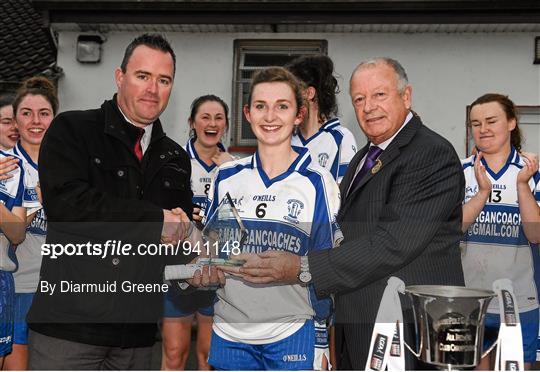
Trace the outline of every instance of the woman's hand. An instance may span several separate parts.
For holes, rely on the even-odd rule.
[[[474,167],[475,177],[477,181],[479,188],[478,194],[479,193],[487,199],[492,189],[492,185],[487,174],[486,168],[481,161],[483,155],[482,152],[479,152],[476,157],[476,159],[474,163]]]
[[[219,152],[215,154],[212,158],[212,160],[215,164],[219,166],[225,163],[236,159],[233,156],[227,152],[223,152],[219,151]]]
[[[527,184],[532,176],[537,172],[539,168],[539,164],[537,155],[532,153],[527,153],[525,152],[520,154],[523,158],[525,165],[518,174],[517,179],[518,184],[522,183]]]
[[[8,179],[13,177],[13,174],[8,174],[12,171],[18,167],[18,165],[19,159],[15,157],[11,156],[6,156],[8,157],[4,157],[0,158],[0,181]]]

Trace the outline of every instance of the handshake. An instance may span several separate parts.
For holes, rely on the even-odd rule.
[[[175,208],[171,210],[163,209],[163,226],[161,236],[161,242],[164,243],[176,244],[177,242],[182,241],[189,237],[193,231],[194,225],[190,220],[184,211],[180,208]]]

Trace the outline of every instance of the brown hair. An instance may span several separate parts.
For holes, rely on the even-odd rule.
[[[316,91],[315,99],[319,109],[318,119],[323,122],[337,115],[338,113],[338,108],[336,96],[340,91],[336,77],[333,75],[334,69],[333,61],[327,55],[306,55],[297,58],[290,62],[285,67],[304,83],[308,87],[313,87]]]
[[[303,96],[302,98],[303,84],[289,71],[282,67],[270,67],[256,72],[252,78],[248,101],[248,105],[250,105],[252,100],[252,94],[255,86],[262,83],[283,82],[290,86],[294,94],[297,107],[297,114],[303,105]]]
[[[18,107],[23,99],[28,95],[40,95],[44,97],[49,103],[52,107],[53,115],[56,115],[59,106],[58,99],[55,86],[53,84],[48,78],[41,76],[37,76],[28,79],[24,81],[17,91],[15,98],[12,103],[14,112],[16,114]]]
[[[516,123],[515,127],[512,131],[510,140],[511,144],[518,152],[521,151],[522,135],[521,131],[518,125],[519,118],[516,106],[513,101],[506,96],[501,94],[493,93],[489,93],[483,95],[475,100],[470,106],[471,109],[476,105],[494,102],[498,103],[504,111],[506,115],[507,120],[515,119]]]

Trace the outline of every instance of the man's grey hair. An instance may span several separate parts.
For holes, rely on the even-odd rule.
[[[387,57],[377,57],[366,60],[362,62],[356,67],[351,76],[351,81],[356,72],[363,68],[370,67],[374,67],[382,63],[387,65],[392,68],[395,72],[397,76],[398,88],[399,93],[401,94],[409,83],[407,74],[405,70],[401,64],[397,60]]]

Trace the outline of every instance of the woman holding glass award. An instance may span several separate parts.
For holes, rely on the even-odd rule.
[[[193,221],[201,221],[199,214],[201,206],[205,205],[209,188],[218,166],[234,158],[227,153],[220,141],[228,127],[228,106],[222,99],[214,95],[205,95],[195,99],[191,106],[190,116],[188,121],[191,129],[191,135],[186,146],[186,150],[191,160],[192,173],[191,178],[194,208]],[[177,296],[174,291],[170,291],[165,295],[164,314],[162,329],[163,345],[162,370],[181,370],[185,369],[191,342],[191,332],[194,315],[197,321],[197,365],[199,370],[208,370],[209,366],[207,362],[212,328],[213,305],[205,305],[215,298],[215,291],[199,291],[187,296]]]
[[[466,181],[465,200],[463,207],[463,230],[465,234],[462,244],[462,258],[465,280],[467,287],[490,289],[494,280],[504,278],[511,279],[520,312],[525,367],[529,369],[536,358],[536,347],[539,319],[537,289],[535,285],[535,262],[539,262],[538,237],[533,237],[534,226],[538,227],[540,220],[537,203],[540,198],[540,177],[537,158],[533,155],[521,153],[521,137],[516,107],[508,97],[498,94],[486,94],[475,100],[471,105],[469,126],[478,153],[462,161]],[[500,323],[498,300],[491,301],[486,318],[485,348],[495,341]],[[489,358],[485,358],[479,368],[490,369]]]
[[[220,167],[210,192],[206,214],[210,222],[215,212],[219,214],[223,204],[233,203],[247,231],[242,247],[242,252],[261,252],[269,249],[289,251],[304,257],[308,251],[329,249],[338,244],[342,235],[334,220],[339,207],[339,190],[331,175],[312,160],[307,149],[292,147],[291,140],[294,128],[302,122],[302,84],[287,70],[275,67],[257,72],[253,78],[248,104],[244,108],[244,113],[257,139],[258,148],[253,156],[228,163]],[[215,312],[209,364],[217,369],[248,370],[264,369],[277,370],[296,370],[323,369],[327,367],[328,345],[325,322],[331,313],[331,298],[316,298],[313,288],[304,284],[310,279],[301,277],[296,285],[254,285],[243,282],[240,276],[228,276],[226,285],[217,291],[218,300],[213,308]],[[231,232],[221,231],[222,236],[238,236]],[[219,252],[222,258],[229,252]],[[231,246],[239,243],[232,241]]]

